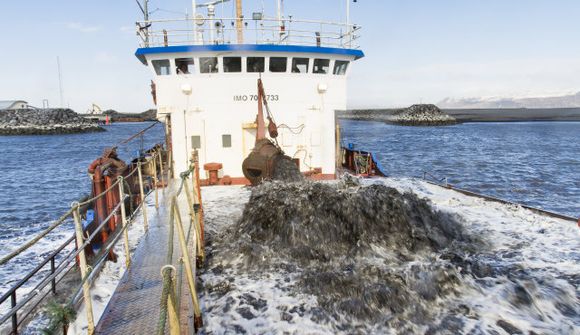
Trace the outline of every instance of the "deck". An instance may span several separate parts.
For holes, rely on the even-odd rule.
[[[124,274],[100,319],[96,327],[95,334],[149,334],[156,333],[159,321],[162,284],[161,268],[166,264],[169,234],[169,221],[171,196],[176,192],[180,182],[174,179],[166,190],[159,192],[159,207],[157,211],[153,206],[148,208],[148,215],[149,231],[143,237],[133,255],[131,267]],[[189,305],[189,295],[185,275],[183,275],[180,298],[181,304],[181,328],[183,333],[190,333],[189,329],[193,329],[193,310]],[[179,198],[180,211],[186,233],[189,225],[187,210],[187,203],[183,191]],[[179,273],[179,261],[181,257],[176,230],[173,240],[174,251],[172,263]],[[188,247],[192,248],[193,233]],[[154,200],[154,193],[149,196]],[[195,258],[191,261],[195,264]]]

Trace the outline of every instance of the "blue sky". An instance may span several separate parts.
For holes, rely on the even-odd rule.
[[[349,107],[384,107],[403,106],[419,102],[437,102],[447,97],[535,96],[556,95],[580,91],[580,0],[359,0],[352,7],[352,21],[363,26],[360,43],[367,56],[355,64],[350,81]],[[24,99],[35,105],[41,105],[44,98],[53,106],[60,104],[56,58],[61,58],[65,104],[79,112],[85,112],[93,102],[106,109],[110,108],[125,112],[139,112],[152,107],[149,91],[150,72],[133,57],[137,44],[133,23],[141,17],[135,0],[108,0],[90,1],[74,0],[36,1],[23,0],[19,1],[3,1],[0,7],[2,15],[0,41],[0,100]],[[286,13],[298,18],[344,20],[344,0],[286,0]],[[190,0],[152,0],[153,18],[174,17],[190,8]],[[274,0],[244,1],[247,18],[264,3],[267,8],[273,7]],[[230,15],[231,8],[229,4],[224,14]]]

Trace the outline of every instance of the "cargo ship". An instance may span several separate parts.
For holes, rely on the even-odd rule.
[[[365,56],[358,44],[360,26],[350,22],[350,1],[346,1],[346,22],[303,20],[285,14],[283,0],[276,1],[276,13],[254,12],[247,18],[241,0],[231,3],[236,14],[232,17],[217,17],[215,7],[228,5],[226,0],[203,3],[192,2],[192,16],[185,19],[151,19],[148,0],[140,4],[145,19],[136,24],[140,45],[134,55],[152,74],[151,93],[157,108],[157,119],[164,127],[166,141],[145,152],[128,164],[120,161],[113,149],[108,150],[89,167],[93,182],[91,197],[73,204],[70,211],[40,235],[2,259],[0,265],[12,261],[62,222],[74,222],[75,233],[64,245],[55,250],[0,299],[0,304],[10,302],[10,307],[1,311],[0,330],[4,333],[34,332],[45,327],[48,318],[53,329],[75,334],[189,334],[203,331],[219,333],[297,333],[380,332],[385,330],[375,325],[335,326],[324,328],[328,321],[316,317],[317,308],[310,298],[287,292],[283,283],[292,281],[269,272],[258,278],[239,276],[225,281],[217,279],[222,271],[220,265],[207,269],[207,249],[214,253],[216,232],[238,220],[250,195],[245,185],[259,185],[291,170],[310,180],[335,180],[346,174],[365,179],[362,184],[383,183],[405,192],[419,192],[444,209],[514,224],[530,216],[554,226],[560,224],[567,227],[575,218],[515,204],[453,187],[445,181],[425,174],[424,181],[389,180],[373,153],[341,143],[337,111],[347,110],[347,80],[357,61]],[[18,296],[17,291],[32,277],[41,277],[37,285],[25,296]],[[50,296],[61,298],[49,313],[41,310]],[[410,333],[426,329],[400,325]],[[106,271],[123,274],[118,278],[108,276]],[[213,235],[206,241],[207,231]],[[136,136],[146,136],[145,130]]]

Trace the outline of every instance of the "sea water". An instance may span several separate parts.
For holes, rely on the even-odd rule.
[[[341,120],[342,141],[344,145],[352,143],[354,148],[374,152],[386,175],[401,177],[424,177],[424,171],[441,180],[446,178],[450,184],[469,190],[580,218],[580,122],[525,122],[503,123],[470,123],[441,127],[408,127],[391,125],[381,122]]]
[[[91,184],[87,171],[89,164],[101,155],[105,148],[118,144],[152,124],[148,123],[122,123],[105,126],[106,132],[62,135],[24,136],[0,136],[0,258],[31,239],[57,219],[69,209],[72,202],[91,194]],[[70,237],[74,231],[73,223],[69,220],[33,247],[4,265],[0,265],[0,296],[4,293],[55,249]],[[138,155],[139,149],[148,149],[156,143],[164,143],[164,125],[158,124],[144,134],[123,145],[118,146],[119,157],[127,162]],[[27,292],[37,281],[33,279],[18,292],[19,296]],[[5,311],[10,305],[9,299],[0,306],[0,311]],[[46,267],[45,272],[50,268]]]

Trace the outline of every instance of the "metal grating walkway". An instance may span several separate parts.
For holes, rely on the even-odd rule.
[[[143,237],[133,255],[131,267],[124,274],[100,319],[97,325],[95,334],[151,334],[156,333],[159,319],[162,288],[161,268],[166,264],[166,259],[169,230],[170,195],[174,195],[179,181],[173,180],[165,192],[159,191],[159,208],[158,212],[154,207],[148,207],[149,231]],[[183,311],[190,311],[187,301],[189,296],[185,276],[182,283],[181,312],[182,331],[187,330],[192,323],[193,318]],[[173,264],[179,272],[177,261],[181,256],[178,239],[175,231],[174,240]],[[186,230],[189,222],[188,216],[185,212],[187,205],[182,201],[184,197],[182,192],[179,201],[184,226]],[[155,201],[152,193],[149,199]]]

